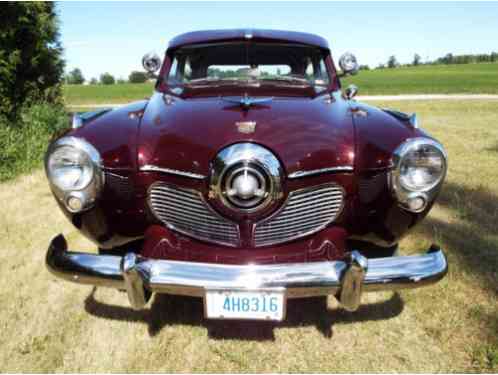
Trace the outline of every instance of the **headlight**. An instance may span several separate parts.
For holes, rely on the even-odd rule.
[[[67,208],[73,212],[77,212],[89,207],[94,201],[100,191],[103,181],[103,177],[101,169],[101,160],[98,151],[90,144],[82,139],[74,137],[63,137],[50,146],[45,159],[45,165],[47,176],[53,188],[55,194],[65,203]]]
[[[94,173],[94,168],[89,156],[86,152],[81,149],[76,148],[72,146],[60,146],[49,156],[48,163],[48,171],[51,182],[60,189],[64,191],[75,190],[79,190],[85,188],[92,180]]]
[[[436,141],[426,138],[415,138],[407,140],[403,143],[395,150],[393,158],[394,169],[391,175],[391,186],[401,204],[410,210],[416,212],[422,211],[438,190],[446,174],[447,166],[447,158],[443,147]]]

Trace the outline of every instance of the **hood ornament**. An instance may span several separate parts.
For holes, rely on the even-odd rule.
[[[239,105],[245,110],[249,110],[251,106],[256,105],[261,105],[269,103],[274,99],[272,97],[260,98],[251,98],[246,92],[243,97],[222,97],[221,99],[225,101],[230,103]]]

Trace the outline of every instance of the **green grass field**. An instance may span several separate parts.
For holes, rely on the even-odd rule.
[[[498,109],[496,101],[414,101],[376,103],[377,104],[419,114],[421,125],[444,144],[449,156],[449,173],[438,201],[424,222],[401,242],[402,254],[423,251],[433,242],[439,243],[448,255],[449,273],[440,283],[423,289],[363,295],[363,305],[356,313],[348,313],[339,307],[333,298],[290,301],[287,320],[279,324],[264,322],[211,321],[203,319],[203,308],[201,299],[156,295],[145,310],[135,311],[128,306],[126,294],[113,290],[73,284],[57,279],[46,270],[44,260],[47,244],[56,233],[64,232],[71,249],[95,251],[95,246],[83,237],[62,214],[51,194],[42,169],[0,185],[2,212],[0,219],[0,312],[0,372],[374,372],[498,372],[498,235],[496,229],[498,218]]]
[[[359,86],[359,95],[430,94],[457,94],[461,93],[492,94],[498,94],[498,63],[480,64],[446,65],[411,67],[392,69],[361,71],[358,75],[344,79],[343,84],[353,83]],[[78,105],[108,103],[124,103],[149,97],[153,89],[153,83],[143,84],[119,84],[106,86],[98,85],[68,85],[64,87],[64,94],[67,105]]]
[[[383,94],[387,95],[404,94],[455,94],[462,93],[485,94],[498,94],[498,63],[483,63],[481,64],[443,65],[411,67],[405,67],[393,69],[362,71],[356,76],[345,78],[343,85],[353,83],[359,87],[359,95],[378,95]]]

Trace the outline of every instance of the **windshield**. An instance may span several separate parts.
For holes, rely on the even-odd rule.
[[[319,48],[308,46],[288,44],[275,44],[247,42],[223,43],[183,47],[174,52],[172,63],[167,79],[168,85],[173,86],[187,86],[231,84],[236,85],[258,82],[279,85],[318,86],[327,86],[329,82],[329,76],[325,65],[324,54]]]

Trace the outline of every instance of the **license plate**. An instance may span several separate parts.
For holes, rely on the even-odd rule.
[[[207,290],[205,297],[205,309],[206,317],[212,319],[239,319],[262,320],[273,320],[280,321],[284,319],[285,313],[285,294],[283,290],[246,291],[226,290]]]

